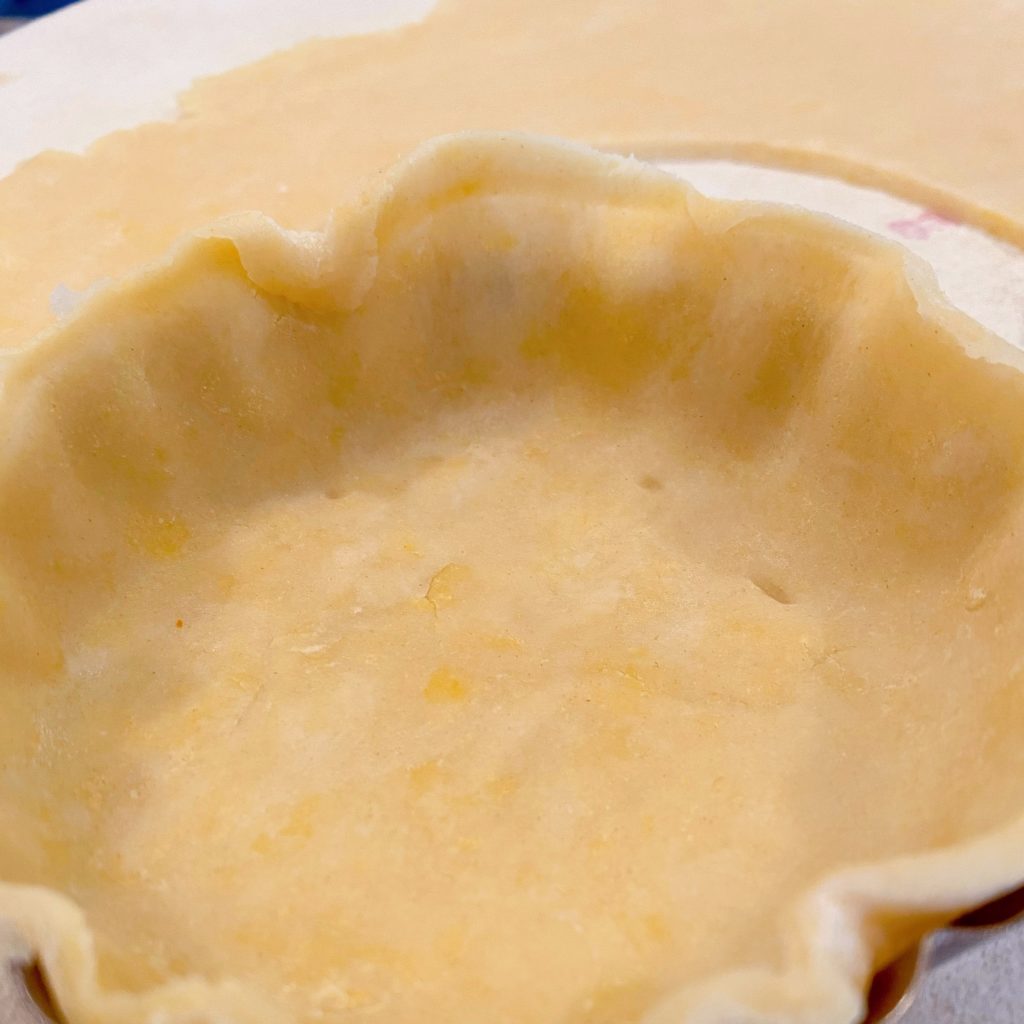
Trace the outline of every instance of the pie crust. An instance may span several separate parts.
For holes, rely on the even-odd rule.
[[[37,956],[69,1024],[355,1021],[374,1016],[391,1024],[627,1024],[852,1024],[872,972],[934,926],[1024,880],[1023,356],[944,304],[926,268],[897,247],[820,218],[762,205],[713,202],[643,164],[529,137],[464,135],[429,143],[316,233],[285,232],[263,215],[240,216],[181,242],[166,259],[92,296],[70,319],[7,358],[0,414],[0,878],[0,945],[14,957]]]

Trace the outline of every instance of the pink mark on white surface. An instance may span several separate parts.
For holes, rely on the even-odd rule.
[[[933,210],[924,210],[915,217],[894,220],[887,223],[887,228],[901,238],[916,240],[926,240],[939,231],[948,226],[952,225],[957,222]]]

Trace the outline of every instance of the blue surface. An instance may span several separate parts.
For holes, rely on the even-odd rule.
[[[63,7],[67,6],[74,0],[0,0],[0,17],[15,17],[28,18],[44,15]]]

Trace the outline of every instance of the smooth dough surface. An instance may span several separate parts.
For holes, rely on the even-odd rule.
[[[1024,7],[1004,0],[798,0],[702,2],[698,0],[558,0],[444,0],[423,23],[376,35],[317,41],[197,85],[183,98],[181,120],[113,134],[83,156],[43,153],[0,183],[0,345],[17,347],[52,320],[48,299],[58,282],[79,291],[156,258],[182,234],[225,214],[256,208],[287,226],[313,228],[342,196],[434,135],[461,130],[524,130],[566,137],[651,157],[701,153],[812,168],[907,195],[1024,245],[1024,71]]]
[[[0,912],[40,957],[70,1024],[171,1021],[599,1024],[762,1021],[851,1024],[872,968],[938,921],[1017,882],[1024,873],[1024,687],[1021,682],[1024,383],[1016,353],[937,301],[927,273],[896,248],[821,220],[758,205],[714,203],[640,164],[516,137],[463,138],[432,144],[319,234],[289,235],[254,215],[181,243],[166,261],[112,288],[7,364],[0,419],[0,833]]]

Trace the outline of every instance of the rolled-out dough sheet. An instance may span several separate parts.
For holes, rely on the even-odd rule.
[[[466,129],[522,129],[574,138],[647,156],[724,155],[822,170],[912,197],[1014,240],[1024,239],[1021,114],[1024,110],[1024,11],[1007,3],[819,2],[792,0],[766,5],[665,0],[641,5],[573,0],[554,5],[532,0],[446,0],[420,23],[356,37],[317,40],[193,87],[182,99],[182,118],[107,137],[82,156],[50,153],[35,157],[0,184],[0,344],[18,345],[52,320],[47,300],[55,282],[78,290],[155,257],[180,234],[225,213],[257,207],[290,227],[314,227],[323,211],[356,191],[361,182],[432,135]],[[384,10],[384,24],[424,12],[396,3]],[[362,8],[364,29],[378,23]]]

